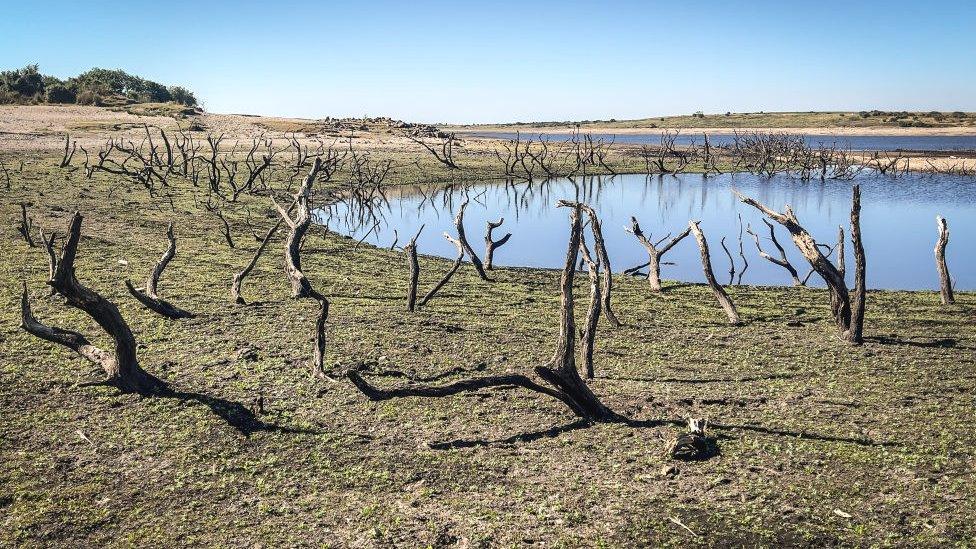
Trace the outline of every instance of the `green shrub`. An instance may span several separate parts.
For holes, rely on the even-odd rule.
[[[194,107],[198,104],[195,95],[189,90],[181,86],[170,86],[168,90],[172,100],[185,106]]]
[[[46,85],[45,96],[46,103],[54,103],[59,104],[72,103],[76,103],[76,94],[73,89],[63,84],[58,83],[47,86]]]

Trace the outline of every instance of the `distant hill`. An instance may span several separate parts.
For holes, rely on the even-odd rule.
[[[578,125],[581,129],[594,128],[606,129],[703,128],[862,128],[885,127],[922,128],[976,126],[976,113],[957,112],[918,112],[873,110],[857,112],[775,112],[708,114],[700,113],[695,114],[631,120],[611,120],[513,123],[454,126],[455,129],[476,130],[500,130],[573,128]]]
[[[0,104],[74,104],[104,106],[117,106],[148,103],[174,103],[188,107],[197,107],[198,100],[191,91],[181,86],[168,86],[118,70],[94,68],[77,76],[64,80],[41,73],[37,64],[0,72]]]

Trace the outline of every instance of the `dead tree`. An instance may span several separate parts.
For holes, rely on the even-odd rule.
[[[687,229],[677,236],[669,241],[663,247],[659,247],[666,240],[670,237],[670,233],[653,244],[643,233],[636,218],[631,216],[631,227],[625,230],[635,236],[647,252],[649,257],[647,278],[652,291],[658,292],[662,290],[660,272],[661,258],[677,244],[691,233],[691,228]]]
[[[574,205],[571,214],[571,228],[568,248],[560,283],[561,293],[560,330],[553,358],[544,366],[540,366],[535,369],[537,375],[556,388],[544,386],[521,374],[487,376],[457,382],[442,386],[416,386],[394,389],[382,389],[371,386],[354,368],[348,371],[347,376],[353,384],[371,400],[380,401],[400,397],[443,397],[490,387],[521,387],[558,399],[580,417],[593,422],[608,422],[621,420],[620,416],[605,406],[584,383],[576,367],[575,354],[576,330],[574,316],[573,282],[576,258],[579,253],[581,232],[580,205]]]
[[[3,174],[5,179],[5,186],[6,190],[11,190],[12,186],[11,183],[11,179],[9,171],[2,159],[0,159],[0,170]]]
[[[176,254],[176,241],[172,223],[170,223],[166,234],[169,242],[169,246],[151,272],[146,283],[145,291],[141,291],[133,286],[128,278],[125,283],[128,290],[132,296],[149,309],[163,316],[171,319],[192,318],[193,314],[177,307],[159,297],[157,291],[158,281],[166,267]]]
[[[795,245],[817,273],[827,283],[831,304],[831,312],[840,336],[852,344],[862,344],[863,316],[865,297],[865,262],[863,246],[860,235],[859,219],[860,207],[860,186],[854,185],[851,216],[851,236],[855,254],[856,282],[853,300],[843,275],[839,270],[821,251],[821,247],[807,230],[801,226],[792,209],[788,205],[783,213],[777,212],[757,201],[732,190],[742,202],[754,207],[768,217],[784,226],[790,233]],[[852,314],[852,309],[858,309],[857,313]]]
[[[511,237],[513,233],[508,233],[499,240],[493,240],[493,230],[501,226],[504,222],[504,218],[500,218],[497,222],[488,221],[485,238],[485,255],[484,266],[486,270],[493,270],[493,255],[495,250],[505,244]]]
[[[466,238],[463,222],[464,211],[470,201],[466,197],[454,219],[454,224],[458,235],[458,239],[468,257],[481,279],[487,281],[491,280],[486,273],[482,262],[473,249]]]
[[[705,277],[718,302],[725,312],[731,325],[741,325],[741,320],[734,304],[722,286],[717,283],[711,266],[708,245],[704,235],[699,226],[700,221],[691,221],[689,224],[690,231],[694,234],[700,248],[702,265]]]
[[[949,231],[946,220],[941,216],[937,216],[937,224],[939,235],[937,243],[934,251],[936,264],[940,280],[941,303],[944,305],[954,304],[954,298],[951,280],[946,261],[945,252],[949,239]]]
[[[115,347],[112,353],[95,346],[81,333],[44,325],[35,318],[31,310],[25,281],[22,297],[22,328],[34,336],[69,348],[87,360],[102,367],[106,375],[105,383],[116,387],[123,392],[133,392],[145,395],[161,394],[166,391],[165,383],[146,372],[139,365],[136,354],[137,346],[134,336],[115,304],[80,283],[76,278],[74,263],[80,238],[82,219],[81,213],[76,212],[71,220],[66,241],[60,255],[55,273],[48,283],[65,299],[67,304],[86,313],[114,340]]]
[[[74,154],[77,148],[77,142],[72,142],[69,134],[65,133],[65,143],[63,156],[59,164],[59,168],[65,168],[69,167]]]
[[[454,152],[453,148],[453,144],[456,139],[453,132],[440,142],[440,152],[436,149],[428,144],[420,137],[415,137],[408,134],[404,134],[408,139],[423,146],[437,161],[446,166],[451,170],[460,170],[459,166],[456,163],[453,156]]]
[[[33,219],[27,214],[27,203],[21,203],[21,220],[18,226],[18,231],[30,247],[36,247],[36,243],[33,239],[32,234],[34,230]]]
[[[602,311],[612,327],[620,327],[621,323],[617,318],[611,307],[612,280],[612,269],[602,232],[601,223],[594,209],[586,204],[564,200],[560,200],[557,205],[561,207],[574,207],[578,205],[587,215],[589,219],[589,224],[594,242],[594,250],[597,260],[603,269],[602,276]]]
[[[419,306],[425,306],[437,293],[453,276],[461,266],[464,255],[464,251],[463,246],[459,240],[453,238],[446,232],[442,235],[457,248],[457,255],[452,265],[442,278],[424,295],[420,302]]]
[[[205,208],[212,213],[221,221],[223,230],[223,235],[226,242],[231,249],[235,249],[235,244],[232,235],[230,225],[223,213],[218,205],[212,203],[212,202],[209,196]]]
[[[326,377],[324,366],[324,352],[326,344],[325,327],[329,312],[329,300],[313,288],[301,268],[301,244],[311,222],[311,196],[313,185],[323,167],[322,158],[317,156],[299,191],[294,197],[294,204],[296,211],[294,219],[288,211],[271,198],[282,219],[289,226],[289,233],[286,239],[284,254],[285,273],[291,285],[293,298],[309,298],[317,300],[320,305],[320,310],[316,323],[314,335],[315,345],[312,364],[312,374],[317,377]]]
[[[244,280],[250,273],[256,265],[256,263],[274,234],[278,230],[284,219],[279,219],[277,223],[270,229],[262,240],[249,263],[238,273],[234,276],[231,291],[231,295],[236,304],[246,305],[246,302],[242,296],[242,287]]]
[[[581,234],[580,243],[580,249],[582,257],[586,264],[590,285],[590,301],[585,325],[580,334],[581,344],[581,355],[583,359],[587,379],[594,379],[593,355],[595,346],[595,337],[598,326],[599,317],[601,312],[601,290],[599,278],[599,263],[594,260],[585,242],[585,238]]]
[[[407,297],[407,310],[411,312],[415,311],[420,269],[418,259],[416,241],[425,226],[423,224],[418,231],[403,249],[407,254],[409,273],[409,281]]]
[[[785,251],[776,237],[774,226],[767,220],[763,219],[769,230],[771,241],[779,253],[779,259],[768,254],[761,246],[759,236],[751,230],[751,226],[747,228],[747,233],[753,237],[759,256],[787,270],[791,276],[794,286],[802,286],[803,282],[799,277],[798,272],[789,260]]]

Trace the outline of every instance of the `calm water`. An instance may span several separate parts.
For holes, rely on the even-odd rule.
[[[811,134],[803,136],[809,146],[816,147],[821,145],[854,150],[901,151],[976,151],[976,135],[914,136],[892,136],[854,135],[850,136],[820,135]],[[655,132],[644,134],[593,134],[594,137],[621,144],[660,145],[660,133]],[[703,134],[687,130],[677,135],[676,144],[682,145],[695,144],[701,145],[704,141]],[[732,142],[734,136],[727,134],[709,134],[709,143],[714,146],[722,146]],[[502,139],[515,139],[515,132],[477,132],[469,135]],[[552,140],[569,139],[569,134],[546,134]],[[539,133],[522,133],[520,138],[538,140]]]
[[[729,262],[718,241],[724,237],[741,270],[738,254],[739,216],[763,237],[764,249],[776,256],[758,212],[736,200],[730,189],[734,187],[780,211],[789,203],[803,224],[822,244],[835,244],[838,225],[849,226],[851,181],[803,182],[788,178],[761,179],[750,174],[729,174],[705,178],[694,173],[676,176],[625,175],[610,177],[565,178],[542,183],[490,183],[470,185],[466,192],[472,199],[466,211],[465,226],[469,241],[481,253],[486,220],[505,217],[505,224],[494,233],[496,239],[511,231],[512,239],[495,253],[495,265],[560,268],[565,253],[568,229],[568,210],[554,207],[559,198],[582,200],[594,206],[601,218],[613,269],[618,272],[646,261],[645,252],[632,235],[624,231],[632,214],[637,217],[644,232],[653,234],[652,240],[685,230],[690,219],[702,220],[701,226],[709,241],[714,269],[719,280],[727,283]],[[889,178],[870,175],[858,177],[862,187],[862,230],[867,254],[869,287],[892,289],[934,289],[939,286],[932,253],[937,236],[935,218],[938,213],[948,219],[951,234],[947,257],[958,290],[976,290],[976,180],[971,178],[923,175]],[[455,248],[440,235],[444,230],[454,235],[453,216],[466,191],[458,189],[408,187],[391,196],[382,221],[365,239],[379,246],[390,246],[398,229],[401,245],[423,224],[427,224],[417,244],[420,253],[454,258]],[[688,237],[665,255],[662,278],[686,281],[703,281],[698,249],[693,237]],[[743,284],[782,285],[791,283],[787,271],[759,257],[748,234],[742,239],[749,266]],[[350,227],[344,220],[347,206],[339,204],[330,212],[320,212],[320,220],[338,231],[361,239],[370,229]],[[777,225],[778,237],[801,276],[809,269],[784,230]],[[854,265],[848,235],[847,265]],[[822,284],[814,275],[810,283]]]

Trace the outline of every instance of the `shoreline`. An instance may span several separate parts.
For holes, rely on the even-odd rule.
[[[693,134],[732,135],[737,132],[744,133],[759,132],[804,134],[804,135],[906,137],[935,136],[947,137],[954,136],[976,136],[976,126],[961,126],[926,128],[876,127],[789,127],[775,128],[752,127],[730,128],[726,127],[644,128],[619,128],[603,126],[580,127],[580,132],[587,133],[629,135],[658,135],[666,131],[677,131],[683,134]],[[563,126],[557,127],[523,126],[487,126],[483,128],[444,126],[442,130],[465,134],[474,137],[478,134],[503,133],[512,133],[516,131],[526,134],[571,134],[576,128]]]

